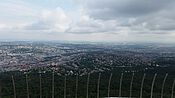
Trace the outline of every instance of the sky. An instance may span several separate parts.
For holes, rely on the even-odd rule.
[[[0,0],[0,40],[24,40],[63,41],[81,41],[104,42],[168,42],[175,43],[175,0]]]

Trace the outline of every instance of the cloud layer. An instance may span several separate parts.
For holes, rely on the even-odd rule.
[[[0,31],[1,39],[12,39],[7,35],[13,35],[13,39],[47,40],[61,40],[92,41],[162,41],[162,37],[166,42],[175,42],[175,8],[175,0],[83,0],[85,1],[77,0],[65,0],[64,2],[50,1],[51,3],[41,5],[42,1],[34,2],[36,1],[31,2],[18,0],[3,0],[0,4],[1,8],[0,11],[3,15],[0,15]],[[49,0],[43,0],[48,1]]]

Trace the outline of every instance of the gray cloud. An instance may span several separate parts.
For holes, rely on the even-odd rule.
[[[11,3],[1,3],[2,7],[0,10],[1,13],[5,13],[0,16],[0,34],[2,39],[2,35],[7,36],[7,33],[4,33],[4,30],[9,30],[8,32],[14,33],[12,37],[13,37],[15,33],[17,37],[21,35],[20,39],[24,37],[27,38],[36,38],[42,35],[43,39],[47,39],[84,40],[109,40],[114,41],[119,40],[123,41],[124,40],[145,40],[149,39],[162,41],[162,39],[170,40],[175,41],[175,0],[79,0],[80,2],[78,6],[76,4],[76,9],[72,8],[69,10],[63,9],[71,6],[66,5],[65,4],[63,8],[58,5],[57,8],[44,8],[46,7],[41,8],[37,5],[36,7],[32,5],[26,6],[22,6]],[[26,1],[24,5],[28,5]],[[12,15],[8,13],[14,13]],[[18,34],[15,32],[19,32]]]
[[[48,24],[41,21],[39,21],[25,26],[24,27],[23,29],[28,30],[48,30],[52,28],[52,26]]]
[[[120,17],[136,17],[153,13],[157,12],[164,9],[169,6],[173,6],[172,3],[175,3],[175,1],[173,0],[87,0],[87,4],[86,2],[85,6],[87,9],[89,14],[96,18],[104,18],[104,19]]]
[[[108,20],[116,20],[120,22],[117,26],[123,27],[124,29],[127,28],[134,32],[154,32],[152,33],[156,32],[154,31],[167,33],[170,31],[174,31],[175,29],[175,1],[173,0],[87,0],[84,7],[85,8],[87,13],[94,19],[100,19],[105,21]]]
[[[111,33],[115,33],[119,27],[117,25],[117,21],[115,20],[101,20],[95,19],[95,20],[89,17],[87,18],[83,19],[85,18],[83,18],[73,24],[70,25],[69,30],[68,28],[66,32],[69,33],[85,34],[90,33],[107,33],[105,32]]]

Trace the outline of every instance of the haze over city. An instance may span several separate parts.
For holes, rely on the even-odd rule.
[[[59,40],[64,41],[74,41],[113,42],[171,42],[171,43],[175,42],[175,5],[175,0],[82,0],[20,0],[1,0],[0,3],[0,38],[2,41],[15,40],[23,40],[21,41],[30,40],[34,40],[57,41]]]

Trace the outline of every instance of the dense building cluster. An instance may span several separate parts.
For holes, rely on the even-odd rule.
[[[120,44],[100,44],[90,43],[92,44],[84,43],[73,43],[39,42],[0,42],[0,71],[13,71],[17,70],[20,71],[24,71],[32,69],[39,69],[47,71],[55,70],[58,73],[64,73],[73,74],[77,73],[81,74],[85,74],[89,72],[96,72],[108,70],[113,70],[119,68],[126,72],[134,72],[147,70],[151,69],[155,67],[163,67],[173,65],[175,61],[175,51],[173,50],[174,46],[161,47],[161,45],[157,45],[147,44],[149,45],[133,44],[126,45]]]

